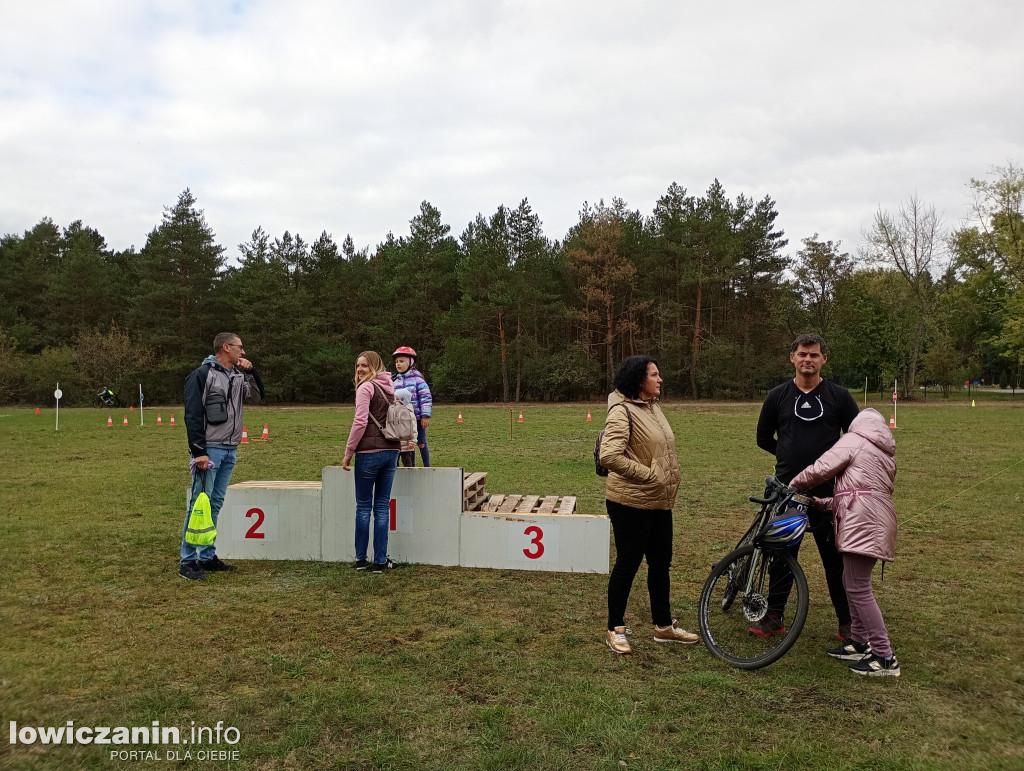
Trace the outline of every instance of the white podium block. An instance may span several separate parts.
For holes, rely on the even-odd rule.
[[[463,472],[461,468],[400,468],[396,470],[390,499],[388,554],[397,561],[450,566],[458,565],[460,557],[460,521],[463,499]],[[353,561],[355,557],[354,543],[355,525],[355,494],[354,471],[346,471],[340,467],[324,467],[323,472],[321,558],[326,561]],[[373,559],[373,524],[371,515],[368,559]]]
[[[218,556],[224,559],[321,560],[321,482],[279,482],[267,481],[245,483],[229,486],[218,520],[216,546]]]
[[[557,514],[510,514],[475,512],[462,512],[460,564],[465,567],[476,567],[564,572],[608,573],[610,552],[610,520],[605,515]]]

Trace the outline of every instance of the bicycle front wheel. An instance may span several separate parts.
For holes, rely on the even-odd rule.
[[[767,666],[782,657],[796,641],[806,620],[809,601],[806,577],[798,562],[788,551],[756,548],[752,543],[735,549],[714,565],[701,593],[698,611],[699,631],[704,644],[713,655],[738,668],[751,670]],[[784,614],[781,624],[770,624],[768,606],[769,576],[784,577],[787,571],[792,574],[795,597],[790,594],[787,608],[793,612],[787,624]]]

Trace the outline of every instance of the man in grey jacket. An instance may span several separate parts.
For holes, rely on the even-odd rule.
[[[262,401],[265,391],[259,373],[247,359],[240,338],[232,333],[219,333],[214,340],[214,353],[185,379],[185,424],[194,473],[192,492],[193,501],[203,490],[209,495],[214,526],[217,522],[236,461],[236,450],[243,433],[243,401]],[[184,540],[190,515],[187,511],[181,541],[179,576],[192,580],[201,580],[207,578],[207,571],[232,571],[236,566],[225,564],[216,555],[215,544],[199,547]]]

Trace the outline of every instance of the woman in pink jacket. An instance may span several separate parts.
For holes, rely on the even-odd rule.
[[[891,562],[893,558],[897,525],[892,497],[896,467],[894,458],[895,440],[882,414],[869,408],[860,412],[852,422],[849,430],[817,461],[792,480],[790,486],[799,490],[808,490],[835,476],[835,492],[832,498],[817,499],[817,505],[834,513],[837,549],[842,555],[844,564],[843,581],[849,600],[852,619],[851,638],[843,644],[827,651],[830,656],[853,662],[849,667],[854,673],[871,676],[900,676],[900,668],[891,648],[885,624],[871,589],[871,574],[877,561]]]

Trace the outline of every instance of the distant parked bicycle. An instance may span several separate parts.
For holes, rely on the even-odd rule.
[[[121,408],[121,401],[109,388],[105,388],[97,394],[94,400],[94,407],[117,408]]]
[[[735,549],[714,565],[701,593],[698,611],[699,632],[705,645],[713,655],[740,669],[757,669],[777,661],[792,647],[802,630],[807,616],[809,602],[806,575],[788,548],[799,542],[807,528],[809,508],[813,500],[785,486],[773,477],[767,477],[764,498],[751,497],[750,501],[762,505],[751,525]],[[756,635],[752,630],[769,612],[768,587],[770,575],[777,580],[788,571],[792,573],[795,597],[793,618],[785,625],[785,632],[767,635]]]

